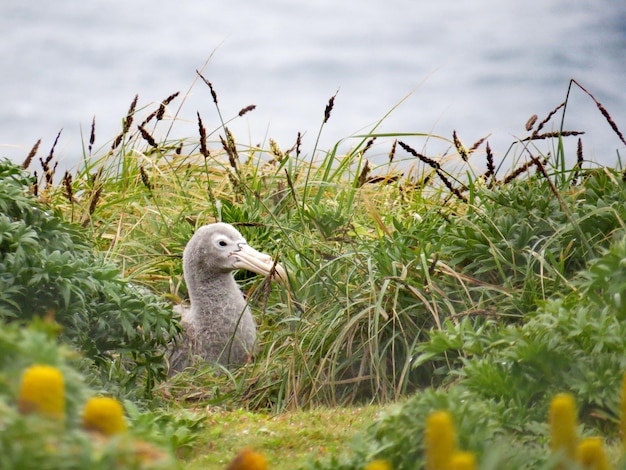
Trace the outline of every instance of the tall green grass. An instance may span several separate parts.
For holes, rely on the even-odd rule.
[[[579,292],[570,279],[606,248],[625,225],[623,173],[585,161],[581,141],[574,165],[568,165],[563,142],[582,133],[568,129],[547,132],[543,129],[566,105],[559,105],[542,120],[527,123],[526,134],[501,156],[494,153],[485,137],[466,147],[456,133],[448,138],[434,135],[372,132],[347,139],[325,152],[315,147],[307,154],[299,137],[291,149],[282,149],[271,140],[268,149],[239,143],[228,127],[234,117],[223,117],[212,84],[202,77],[212,96],[219,126],[206,130],[209,119],[197,113],[198,137],[172,141],[167,136],[177,119],[168,119],[168,108],[178,96],[172,95],[150,112],[133,101],[118,137],[96,151],[94,127],[81,165],[57,184],[41,178],[36,192],[68,219],[84,226],[102,252],[118,264],[131,282],[148,287],[176,304],[188,297],[182,276],[181,255],[186,242],[198,226],[219,220],[236,225],[253,245],[275,256],[289,271],[289,286],[276,286],[245,273],[237,274],[260,324],[259,349],[255,362],[225,376],[202,368],[166,384],[182,398],[276,410],[315,405],[394,400],[423,387],[441,383],[453,360],[435,355],[429,360],[419,353],[435,331],[470,320],[494,319],[505,324],[520,322],[541,303],[556,295]],[[435,140],[450,145],[445,155],[428,155],[428,142]],[[334,96],[325,108],[320,134],[332,119]],[[608,113],[604,114],[620,140],[625,141]]]

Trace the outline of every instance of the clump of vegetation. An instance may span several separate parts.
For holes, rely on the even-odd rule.
[[[169,337],[178,331],[171,312],[157,296],[129,283],[121,277],[117,266],[94,252],[92,243],[80,228],[63,220],[62,215],[40,203],[29,193],[35,181],[21,169],[7,161],[1,161],[0,166],[0,307],[0,319],[25,325],[32,319],[44,318],[59,325],[59,338],[72,345],[100,371],[97,376],[123,394],[136,394],[137,388],[149,393],[155,383],[164,378],[163,351]]]
[[[33,468],[51,469],[68,468],[119,469],[180,468],[173,453],[186,445],[164,426],[157,432],[141,424],[153,419],[150,414],[130,408],[131,425],[129,430],[122,404],[112,397],[96,397],[100,392],[89,387],[89,378],[77,370],[80,360],[71,348],[57,344],[56,329],[49,323],[36,321],[26,328],[16,322],[6,323],[0,320],[0,427],[0,467],[8,469]],[[201,425],[200,419],[193,422],[170,414],[169,423],[171,428],[192,429]]]
[[[593,261],[590,268],[571,281],[576,289],[569,295],[547,301],[533,312],[526,315],[524,323],[503,325],[494,318],[464,318],[457,322],[447,321],[442,329],[431,331],[430,340],[418,346],[415,367],[423,367],[424,363],[437,364],[438,387],[417,392],[401,407],[377,422],[356,446],[356,456],[340,464],[335,460],[319,468],[358,468],[364,458],[373,456],[389,460],[395,469],[414,469],[414,463],[422,461],[424,453],[424,418],[431,410],[448,410],[456,420],[460,446],[477,454],[481,460],[496,460],[510,468],[543,468],[550,456],[546,449],[548,429],[545,424],[550,398],[563,391],[574,394],[579,405],[579,415],[588,434],[593,429],[606,432],[610,440],[614,439],[620,412],[620,397],[622,378],[626,369],[626,335],[622,313],[610,303],[600,299],[607,284],[596,293],[591,290],[588,280],[591,272],[604,271],[619,252],[620,259],[626,259],[624,237],[619,237],[605,255]],[[626,286],[612,284],[610,289],[623,292]]]
[[[345,142],[324,153],[315,146],[310,154],[303,154],[300,134],[291,148],[284,150],[270,140],[269,148],[238,144],[223,117],[213,85],[203,77],[218,111],[215,130],[206,130],[208,119],[197,114],[199,138],[168,141],[168,108],[179,95],[174,93],[141,119],[133,100],[120,135],[96,151],[94,122],[82,166],[56,184],[50,159],[43,160],[44,177],[28,183],[47,209],[74,224],[71,226],[133,283],[124,285],[144,301],[156,295],[178,304],[187,298],[179,255],[196,227],[218,220],[236,225],[253,245],[272,255],[288,269],[289,288],[282,290],[245,273],[238,274],[259,322],[259,349],[254,362],[225,375],[209,367],[181,374],[157,387],[158,398],[185,406],[218,405],[274,413],[318,406],[382,403],[407,398],[405,405],[376,422],[355,444],[351,455],[332,457],[329,461],[310,459],[310,468],[361,468],[376,457],[392,463],[394,469],[411,468],[421,460],[424,418],[433,410],[450,410],[463,448],[516,469],[546,463],[547,426],[544,424],[550,397],[565,390],[577,395],[583,425],[615,433],[619,380],[625,367],[623,258],[626,185],[623,170],[597,167],[584,160],[581,132],[560,127],[557,132],[544,129],[559,111],[564,113],[567,101],[526,126],[528,135],[515,143],[500,160],[512,163],[505,172],[485,137],[466,147],[455,132],[451,138],[413,134],[376,134],[376,126],[366,135],[352,136],[353,147],[341,154]],[[162,366],[153,343],[96,355],[83,346],[93,333],[62,329],[90,357],[123,371],[129,356],[139,368],[132,369],[144,378],[146,364]],[[157,346],[176,330],[176,322],[157,308],[129,322],[135,334],[157,334]],[[430,156],[420,140],[436,139],[450,144],[446,155]],[[103,297],[120,280],[89,275],[84,281],[107,285]],[[578,138],[575,162],[566,158],[564,140]],[[595,101],[622,143],[626,142],[605,108]],[[320,134],[333,113],[334,95],[326,106]],[[61,323],[63,305],[53,304],[55,319]],[[246,105],[233,119],[254,109]],[[90,310],[86,321],[102,318]],[[97,266],[101,257],[84,257]],[[136,349],[147,354],[139,361]]]

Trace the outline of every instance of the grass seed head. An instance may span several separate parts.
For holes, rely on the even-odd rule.
[[[463,161],[467,162],[469,154],[467,150],[463,145],[457,135],[456,130],[454,130],[453,133],[453,138],[454,144],[458,154],[461,158]]]
[[[527,131],[531,131],[538,118],[537,114],[535,114],[531,116],[526,123],[525,128]]]
[[[94,143],[95,143],[96,135],[95,131],[96,127],[96,122],[95,115],[92,120],[92,122],[90,130],[90,135],[88,147],[88,151],[90,155],[91,155]]]
[[[67,170],[64,175],[63,182],[63,192],[66,197],[70,203],[74,202],[73,188],[72,183],[72,175]]]
[[[243,108],[239,111],[238,116],[241,117],[249,112],[254,111],[252,110],[256,109],[256,105],[250,105]]]
[[[323,124],[327,123],[330,117],[332,111],[334,107],[334,102],[338,92],[337,92],[329,99],[328,103],[325,108]]]
[[[30,165],[32,161],[32,160],[35,156],[41,143],[41,139],[39,139],[32,148],[31,150],[22,164],[22,169],[27,169]]]
[[[558,111],[566,105],[566,102],[564,101],[553,109],[537,126],[531,137],[531,139],[541,131],[541,130],[550,120]]]
[[[145,128],[140,125],[138,128],[143,138],[150,146],[154,148],[158,148],[158,144]]]
[[[157,120],[158,121],[162,120],[167,106],[168,105],[178,96],[180,92],[175,92],[166,98],[160,105],[158,110],[155,115]]]
[[[394,159],[397,145],[398,142],[397,139],[394,139],[394,141],[391,147],[388,158],[389,159],[389,163],[392,163]]]
[[[210,153],[207,147],[207,138],[206,129],[203,124],[200,114],[197,111],[198,126],[200,138],[200,152],[202,156],[206,159],[210,157]]]

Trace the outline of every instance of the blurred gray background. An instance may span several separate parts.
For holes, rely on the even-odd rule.
[[[338,140],[368,129],[405,96],[411,95],[381,123],[380,132],[430,132],[449,137],[455,128],[466,145],[491,132],[491,147],[502,155],[515,136],[525,136],[524,124],[536,112],[541,118],[564,99],[570,77],[578,80],[602,102],[626,133],[626,11],[623,0],[528,0],[524,1],[476,0],[471,2],[404,0],[265,0],[224,2],[193,0],[65,0],[58,2],[30,2],[3,0],[0,4],[0,155],[21,161],[38,138],[43,140],[39,156],[46,156],[59,129],[64,129],[55,153],[62,167],[70,168],[81,159],[81,129],[87,139],[92,117],[96,116],[97,148],[115,137],[134,94],[139,94],[139,107],[161,101],[176,90],[185,95],[200,68],[210,58],[203,73],[215,85],[224,117],[232,117],[243,107],[255,103],[257,110],[230,124],[237,141],[246,144],[259,144],[273,137],[284,150],[294,144],[298,131],[304,133],[302,152],[311,152],[329,97],[339,90],[332,115],[323,133],[319,148],[327,151]],[[605,164],[615,164],[618,149],[623,156],[626,151],[590,100],[575,88],[566,115],[566,128],[586,131],[585,156]],[[220,125],[207,87],[198,81],[186,99],[173,137],[196,137],[195,113],[199,110],[209,131]],[[432,141],[423,143],[430,155],[442,150]],[[174,113],[182,99],[177,99],[169,109]],[[381,154],[388,152],[389,145],[377,146]],[[348,138],[342,145],[355,144]]]

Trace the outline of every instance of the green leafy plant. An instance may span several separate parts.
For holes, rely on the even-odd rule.
[[[178,330],[170,312],[158,297],[135,286],[120,277],[118,268],[94,252],[87,239],[78,227],[68,224],[29,194],[30,180],[19,168],[4,160],[0,165],[0,261],[0,318],[25,324],[36,318],[45,318],[61,325],[60,338],[78,349],[96,364],[102,377],[115,378],[123,393],[136,393],[138,383],[143,383],[144,392],[149,393],[156,382],[164,377],[163,352],[168,340]]]

